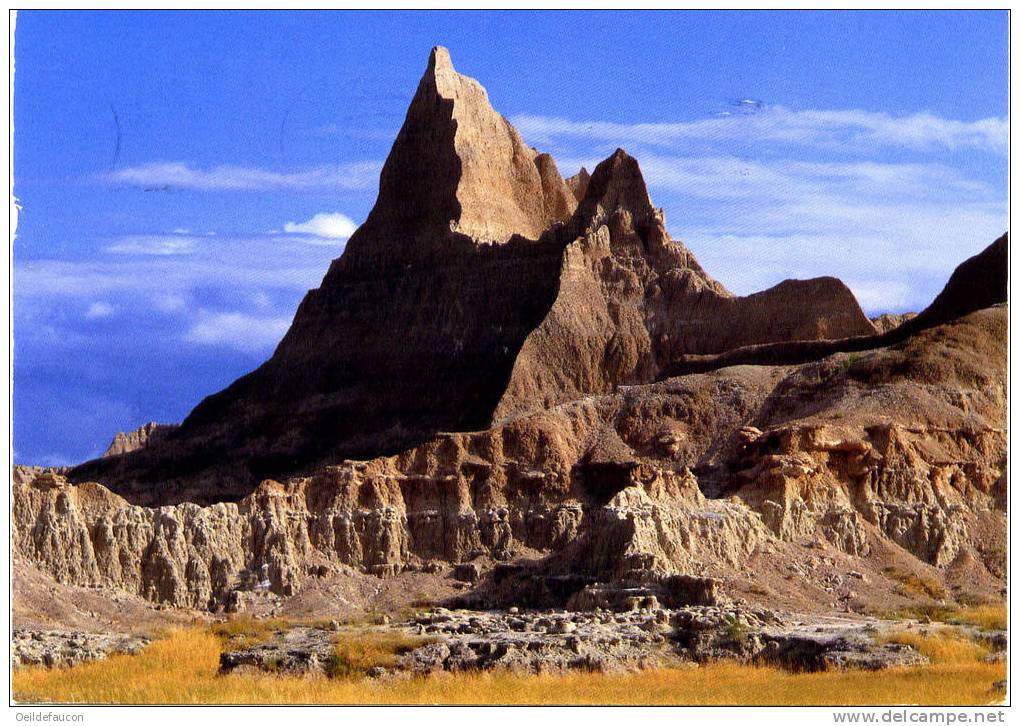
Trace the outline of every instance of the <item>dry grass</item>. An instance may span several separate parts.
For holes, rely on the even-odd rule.
[[[1005,605],[979,605],[961,608],[955,612],[946,622],[970,624],[985,630],[1005,630],[1007,626],[1007,610]]]
[[[154,643],[137,656],[119,656],[69,669],[26,668],[13,673],[14,698],[21,702],[152,703],[210,703],[481,704],[731,704],[754,705],[839,704],[915,704],[947,705],[986,704],[1003,698],[991,690],[993,682],[1005,678],[1005,665],[981,662],[982,648],[919,638],[913,643],[935,658],[934,666],[874,672],[792,673],[773,668],[720,663],[692,669],[658,669],[624,674],[516,675],[508,673],[468,674],[386,681],[317,677],[302,678],[272,675],[218,675],[218,661],[221,639],[207,629],[192,628],[173,631],[168,638]]]
[[[892,567],[887,567],[883,571],[891,579],[895,580],[898,584],[895,589],[898,594],[907,597],[927,597],[937,601],[944,600],[949,596],[941,584],[933,579],[902,571]]]
[[[344,635],[339,638],[327,667],[327,673],[332,678],[363,678],[372,667],[394,667],[400,656],[432,641],[426,638],[406,635],[399,632],[369,631]]]
[[[983,630],[1005,630],[1007,626],[1007,610],[1005,604],[980,604],[965,606],[960,606],[929,604],[911,606],[885,616],[892,619],[906,618],[927,619],[932,621],[975,626]]]
[[[943,631],[937,634],[923,635],[919,633],[906,631],[889,635],[883,639],[887,642],[899,643],[911,646],[930,659],[936,664],[943,665],[963,665],[980,662],[989,652],[988,648],[957,633]]]
[[[239,636],[244,636],[245,645],[254,645],[267,641],[273,633],[288,628],[288,623],[283,619],[266,619],[262,620],[245,617],[237,617],[215,624],[211,626],[211,632],[223,640],[237,640]]]

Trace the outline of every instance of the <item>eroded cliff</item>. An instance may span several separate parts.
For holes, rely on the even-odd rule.
[[[1005,574],[1005,308],[999,305],[920,334],[905,347],[872,351],[853,360],[837,357],[798,367],[740,367],[635,387],[525,415],[481,432],[445,434],[399,455],[326,467],[313,476],[265,482],[238,503],[147,508],[130,504],[98,484],[71,485],[59,474],[41,473],[15,484],[15,549],[61,582],[124,589],[161,602],[193,607],[222,607],[266,577],[272,592],[290,596],[313,577],[349,566],[384,576],[438,562],[479,561],[482,572],[500,574],[499,562],[522,562],[534,601],[564,601],[596,583],[659,585],[676,576],[710,576],[739,589],[750,564],[767,555],[776,567],[800,567],[820,552],[836,553],[846,569],[869,570],[880,580],[891,551],[901,551],[900,566],[937,574],[964,567],[971,589],[992,592]],[[806,574],[791,589],[820,587]]]

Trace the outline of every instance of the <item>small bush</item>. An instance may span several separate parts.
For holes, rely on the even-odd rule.
[[[726,616],[726,622],[725,633],[728,640],[739,645],[743,645],[748,640],[748,632],[747,627],[736,618],[732,616]]]
[[[840,361],[840,367],[842,372],[846,374],[851,370],[859,359],[861,355],[857,352],[852,352]]]

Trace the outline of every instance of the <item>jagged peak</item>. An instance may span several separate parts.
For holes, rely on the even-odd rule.
[[[454,70],[451,57],[447,48],[443,46],[437,45],[432,48],[430,54],[428,64],[428,70],[434,72],[439,71]]]
[[[579,172],[565,180],[568,187],[573,193],[578,203],[582,201],[587,192],[588,187],[590,180],[590,174],[586,168],[582,166]]]
[[[612,155],[598,164],[588,180],[586,193],[578,208],[578,215],[587,220],[618,210],[626,210],[636,219],[646,219],[655,213],[638,161],[621,148],[617,148]]]
[[[427,66],[420,83],[419,92],[423,90],[430,91],[445,99],[469,103],[476,103],[484,108],[478,110],[495,113],[490,104],[486,89],[475,79],[460,73],[455,69],[448,49],[442,46],[435,46],[431,50]]]
[[[381,174],[379,196],[362,234],[355,236],[347,246],[357,254],[377,250],[388,240],[440,238],[444,230],[452,230],[486,242],[504,242],[516,234],[536,240],[550,225],[569,219],[577,203],[553,163],[526,145],[512,125],[491,106],[487,92],[478,81],[455,71],[448,49],[438,45],[431,50],[427,66]]]

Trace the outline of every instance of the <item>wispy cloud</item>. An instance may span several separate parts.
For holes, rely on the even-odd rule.
[[[85,260],[33,260],[16,262],[14,269],[15,334],[20,344],[67,351],[93,347],[92,330],[83,330],[80,313],[76,321],[63,312],[69,309],[84,310],[87,319],[96,320],[130,308],[135,331],[148,330],[155,347],[176,340],[178,345],[223,346],[252,356],[253,361],[269,352],[285,330],[304,292],[318,285],[331,260],[341,253],[343,244],[334,238],[331,245],[309,244],[307,235],[276,235],[197,237],[188,254],[154,254],[152,250],[179,240],[180,235],[147,235],[145,245],[115,243],[104,248],[107,253]]]
[[[711,273],[736,292],[747,294],[789,277],[840,276],[858,295],[863,308],[870,312],[923,308],[932,299],[958,263],[987,245],[1007,228],[1007,203],[993,187],[940,164],[856,162],[807,162],[785,159],[745,160],[728,157],[698,158],[651,157],[642,165],[653,194],[667,196],[675,214],[668,218],[673,236],[683,240]]]
[[[278,343],[290,325],[290,319],[286,317],[260,317],[239,312],[212,312],[201,310],[198,317],[185,336],[186,341],[203,345],[222,346],[248,352],[259,352],[267,350]]]
[[[201,240],[192,237],[182,236],[179,232],[168,235],[132,235],[121,238],[104,248],[105,252],[117,254],[162,256],[188,254],[193,253]]]
[[[317,213],[310,219],[304,222],[285,222],[284,227],[285,232],[295,234],[304,234],[327,239],[348,239],[357,228],[357,224],[343,213],[332,212],[334,213]]]
[[[372,161],[320,166],[302,170],[285,172],[253,167],[226,165],[198,168],[185,162],[170,162],[155,162],[121,169],[105,174],[102,178],[109,183],[130,185],[154,190],[169,189],[184,189],[202,191],[247,191],[300,190],[330,188],[345,190],[363,190],[375,187],[382,163]]]
[[[115,308],[107,302],[98,301],[91,304],[85,314],[86,319],[94,320],[109,317],[114,313]]]
[[[104,249],[119,248],[114,254],[86,260],[43,259],[17,262],[14,269],[14,294],[16,299],[39,301],[58,298],[93,298],[97,295],[143,295],[160,300],[160,310],[180,309],[182,302],[193,298],[193,291],[217,292],[232,296],[241,291],[270,287],[285,290],[304,291],[317,285],[331,260],[342,252],[342,245],[335,244],[332,248],[312,244],[298,236],[210,237],[203,245],[193,247],[189,254],[153,254],[148,247],[133,248],[114,244]],[[159,236],[152,236],[155,245]]]
[[[675,147],[695,141],[714,142],[747,140],[829,148],[850,146],[860,148],[878,145],[919,150],[935,148],[954,149],[973,149],[1004,155],[1008,148],[1009,119],[996,117],[972,121],[963,121],[939,117],[927,112],[896,116],[887,113],[858,110],[793,110],[778,106],[762,106],[755,113],[730,115],[692,121],[625,124],[602,121],[580,121],[536,115],[518,115],[511,120],[521,133],[533,143],[549,144],[558,138],[570,137],[588,140]]]
[[[943,198],[953,194],[974,199],[992,192],[988,184],[965,177],[955,169],[941,163],[923,162],[898,163],[867,160],[841,161],[804,160],[762,155],[757,157],[728,155],[706,156],[667,156],[644,154],[639,161],[646,181],[653,186],[705,199],[717,200],[750,199],[762,202],[772,199],[805,199],[824,193],[849,197],[864,195],[876,199],[930,197],[934,194]]]
[[[151,300],[154,308],[158,311],[165,313],[175,313],[186,309],[188,302],[186,295],[178,293],[160,293],[153,296]]]

